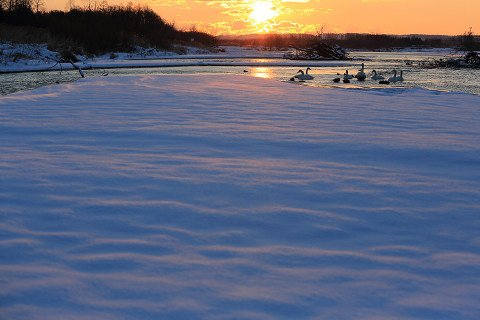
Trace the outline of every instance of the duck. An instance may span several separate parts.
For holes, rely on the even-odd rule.
[[[370,78],[373,80],[384,80],[384,77],[380,75],[377,75],[377,74],[376,70],[373,70],[372,72],[374,75]]]
[[[364,63],[362,63],[361,71],[360,69],[359,72],[355,75],[355,79],[356,77],[358,81],[364,81],[366,78],[367,77],[364,71]]]
[[[341,79],[339,78],[335,78],[334,77],[333,82],[338,83],[339,83]]]
[[[347,72],[349,71],[347,69],[344,75],[343,74],[343,79],[345,80],[349,80],[353,78],[353,75],[351,75]]]
[[[315,78],[309,74],[308,73],[309,69],[310,70],[312,69],[309,67],[307,67],[306,71],[304,74],[303,70],[299,70],[295,76],[294,77],[300,80],[312,80]]]
[[[390,81],[386,80],[381,80],[380,82],[379,80],[379,84],[387,85],[390,84]]]
[[[343,83],[350,83],[350,80],[348,79],[343,79]]]
[[[389,82],[393,82],[394,83],[398,81],[397,75],[397,71],[395,70],[393,70],[394,74],[393,76],[388,79]]]

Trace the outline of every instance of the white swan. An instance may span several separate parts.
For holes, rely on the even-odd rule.
[[[370,78],[373,80],[384,80],[384,77],[380,75],[377,75],[377,74],[376,70],[373,70],[372,72],[374,75]]]
[[[293,77],[295,78],[303,81],[305,77],[305,72],[304,74],[303,70],[298,70],[296,75]]]
[[[312,80],[315,78],[307,72],[310,70],[313,70],[309,67],[307,67],[305,75],[306,79],[304,80]]]
[[[309,67],[307,67],[306,72],[305,74],[302,70],[299,70],[295,76],[295,78],[299,79],[300,80],[312,80],[315,78],[309,74],[308,73],[309,69],[310,70],[312,69]]]
[[[352,79],[353,77],[353,75],[351,75],[347,72],[349,71],[347,69],[344,75],[343,74],[343,79],[346,80]]]
[[[362,63],[362,67],[360,71],[355,75],[355,79],[356,77],[358,81],[364,81],[366,78],[367,77],[364,71],[364,63]]]
[[[293,77],[299,79],[305,75],[303,71],[304,70],[298,70],[296,75]]]
[[[395,70],[394,70],[393,69],[394,75],[388,79],[388,81],[394,83],[398,81],[397,75],[397,71]]]

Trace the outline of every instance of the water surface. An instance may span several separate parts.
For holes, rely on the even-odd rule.
[[[360,67],[361,61],[365,63],[366,71],[369,76],[371,71],[375,70],[386,78],[392,77],[394,69],[404,71],[405,82],[388,85],[391,87],[418,87],[433,90],[470,93],[480,95],[480,84],[476,79],[480,78],[480,70],[468,69],[429,69],[421,66],[422,62],[434,59],[439,59],[449,53],[444,51],[435,51],[431,52],[351,52],[353,66],[349,68],[351,74],[355,74]],[[147,68],[126,68],[85,70],[86,76],[102,76],[106,71],[111,76],[121,75],[164,74],[243,74],[282,81],[287,81],[298,71],[300,67],[284,66],[278,66],[279,59],[227,58],[223,59],[199,59],[203,65]],[[47,72],[31,72],[8,74],[1,74],[0,94],[3,95],[15,92],[58,83],[73,81],[80,77],[77,71],[51,71]],[[375,81],[368,79],[364,83],[354,80],[349,84],[336,84],[332,80],[345,72],[344,62],[339,62],[338,66],[331,66],[313,67],[310,73],[315,76],[315,80],[302,83],[305,85],[314,86],[344,88],[371,89],[386,88]],[[193,60],[179,58],[174,61],[187,63]],[[248,66],[253,63],[261,63],[265,66]],[[308,66],[309,62],[305,61],[304,69]]]

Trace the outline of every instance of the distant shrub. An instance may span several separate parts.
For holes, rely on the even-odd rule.
[[[337,45],[331,45],[323,42],[321,38],[319,37],[310,42],[303,47],[296,48],[295,52],[286,54],[285,53],[284,58],[294,60],[344,60],[348,59],[348,55],[346,50]]]
[[[479,50],[480,48],[480,43],[476,41],[475,36],[473,32],[471,26],[469,30],[470,31],[465,32],[461,37],[460,35],[461,41],[461,45],[460,49],[466,51],[470,51]]]
[[[180,55],[183,55],[187,53],[187,49],[185,47],[181,46],[176,46],[173,48],[173,52],[174,52]]]
[[[473,66],[480,67],[480,56],[477,52],[471,51],[465,55],[465,62],[470,65]]]
[[[452,68],[456,69],[461,68],[471,68],[480,69],[480,55],[474,51],[470,51],[460,57],[449,57],[431,60],[423,63],[422,65],[428,68]]]
[[[22,59],[26,59],[30,58],[29,56],[25,54],[20,52],[16,52],[13,56],[12,58],[13,62],[17,62],[17,61]]]

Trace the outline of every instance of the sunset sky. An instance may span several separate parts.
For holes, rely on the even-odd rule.
[[[472,27],[474,32],[480,33],[480,1],[475,0],[309,0],[144,0],[133,0],[134,4],[147,4],[168,22],[174,22],[177,27],[188,29],[193,26],[200,30],[216,34],[243,34],[273,32],[278,33],[299,33],[303,32],[314,33],[322,29],[328,33],[358,32],[365,33],[409,34],[445,34],[452,35],[461,34]],[[46,0],[47,9],[66,9],[67,0]],[[126,4],[129,0],[108,0],[108,4]],[[85,6],[89,0],[75,0],[76,5]],[[103,0],[97,0],[97,5]],[[93,4],[95,0],[90,0]]]

